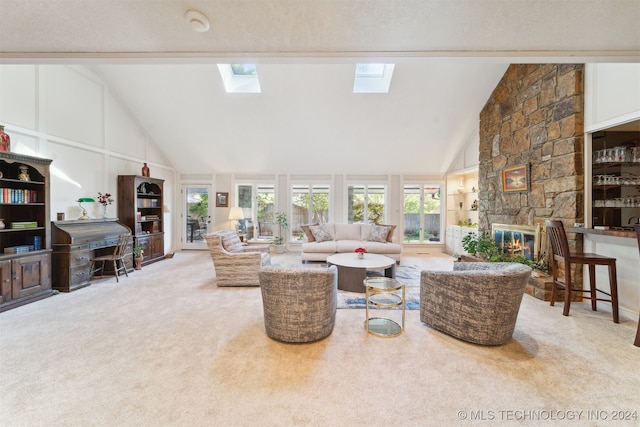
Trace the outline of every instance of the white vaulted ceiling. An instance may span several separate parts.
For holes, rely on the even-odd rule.
[[[476,132],[479,112],[510,62],[638,62],[640,58],[640,1],[631,1],[393,0],[154,1],[136,0],[0,0],[0,61],[6,63],[85,63],[101,74],[178,171],[186,173],[409,173],[440,174],[445,172],[455,156]],[[388,62],[396,64],[389,94],[353,94],[354,65],[359,62]],[[216,63],[257,62],[262,94],[226,94]],[[208,16],[212,28],[202,33],[192,30],[184,16],[188,9],[196,9]]]

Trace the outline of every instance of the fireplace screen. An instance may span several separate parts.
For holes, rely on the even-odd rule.
[[[523,256],[528,259],[534,261],[539,261],[540,237],[540,230],[538,226],[525,226],[502,224],[492,224],[492,235],[497,245],[507,257]]]

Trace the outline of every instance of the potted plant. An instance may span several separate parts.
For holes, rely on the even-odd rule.
[[[489,232],[484,232],[477,236],[473,233],[468,233],[462,240],[462,246],[466,252],[474,256],[481,258],[486,261],[500,261],[500,250]]]
[[[282,236],[282,229],[288,229],[288,222],[286,214],[282,212],[276,212],[274,216],[275,216],[275,221],[278,226],[278,236],[273,238],[273,243],[275,247],[275,253],[285,253],[285,248],[284,239]]]
[[[487,231],[477,236],[473,233],[467,234],[462,240],[462,246],[469,254],[484,261],[495,262],[515,262],[527,265],[534,269],[539,271],[545,274],[549,274],[550,266],[543,255],[538,261],[531,260],[521,255],[511,257],[504,254],[500,249],[495,241]]]
[[[142,246],[134,246],[132,249],[133,256],[134,260],[134,267],[137,271],[141,269],[141,263],[143,259],[144,249]]]

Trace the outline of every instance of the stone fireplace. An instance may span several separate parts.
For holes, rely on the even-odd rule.
[[[531,227],[540,230],[544,242],[538,241],[538,255],[547,257],[550,252],[544,238],[544,224],[547,219],[561,219],[567,228],[577,222],[583,222],[584,173],[583,169],[584,119],[583,64],[512,64],[496,87],[480,114],[479,200],[478,209],[479,232],[490,232],[493,224]],[[503,169],[525,164],[529,167],[530,186],[526,191],[503,191],[502,174]],[[539,298],[549,300],[551,285],[542,283],[526,291]],[[573,249],[581,245],[582,235],[568,233],[569,246]],[[577,284],[582,282],[582,271],[578,270]]]
[[[494,223],[492,226],[492,236],[498,246],[504,254],[512,258],[516,256],[522,256],[532,261],[537,262],[541,256],[540,246],[541,240],[540,226],[524,226]]]

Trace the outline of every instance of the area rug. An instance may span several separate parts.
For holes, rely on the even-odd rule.
[[[402,265],[396,267],[396,280],[405,285],[405,310],[415,310],[419,309],[420,293],[420,277],[421,269],[415,265]],[[365,309],[365,294],[338,290],[338,296],[337,307],[340,309]],[[376,308],[370,305],[369,309]]]

